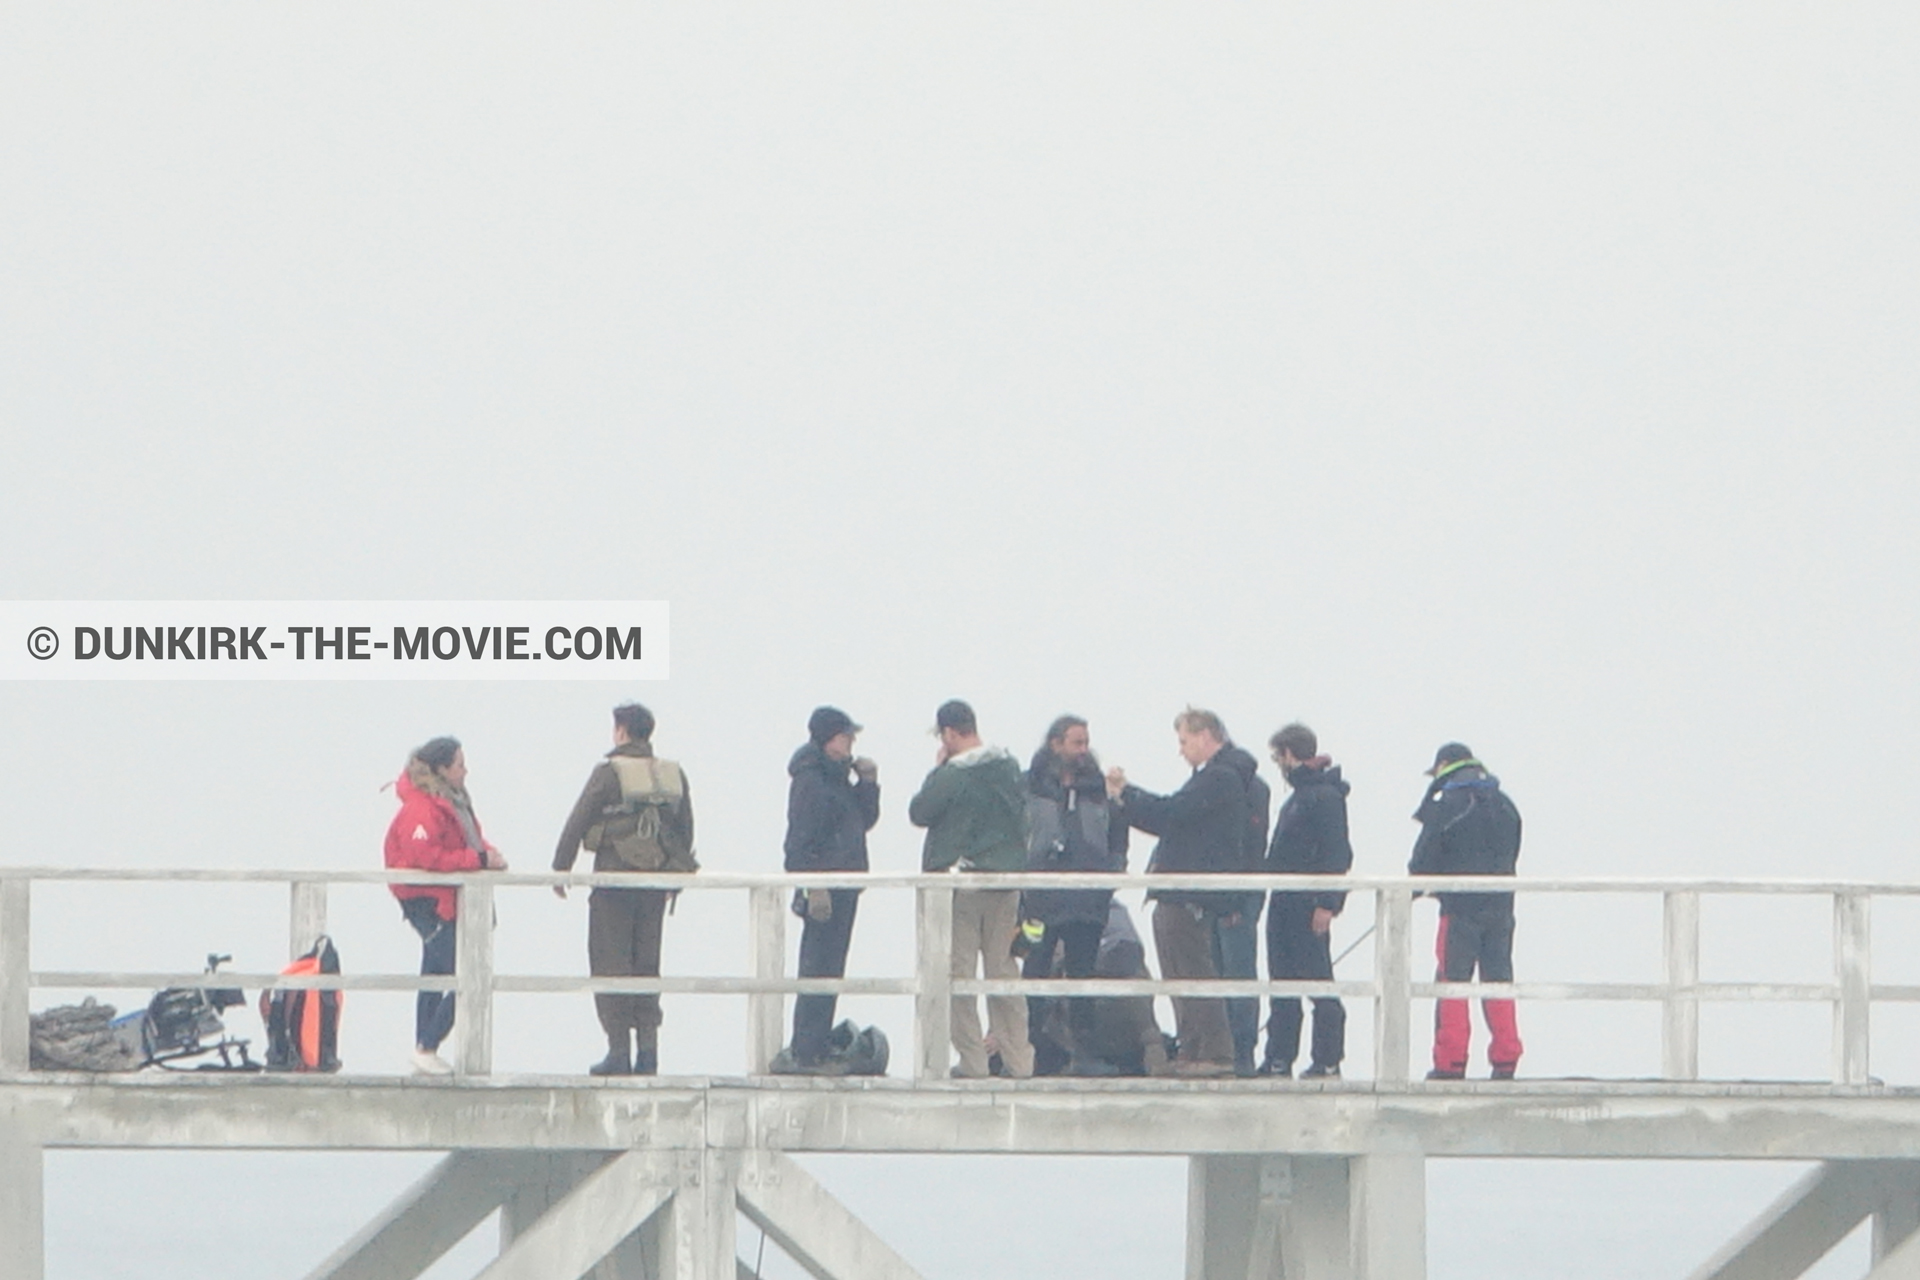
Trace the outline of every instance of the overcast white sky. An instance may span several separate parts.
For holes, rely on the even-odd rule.
[[[48,864],[373,866],[392,801],[377,793],[413,744],[444,731],[466,739],[481,818],[518,867],[540,867],[621,697],[648,700],[694,784],[705,864],[736,871],[777,865],[787,757],[815,703],[834,700],[863,721],[886,789],[876,862],[915,865],[903,804],[928,762],[931,708],[948,695],[972,699],[988,736],[1025,754],[1060,710],[1089,715],[1100,752],[1152,787],[1181,780],[1167,720],[1189,702],[1215,707],[1250,745],[1300,716],[1349,772],[1360,871],[1402,867],[1423,768],[1439,741],[1464,737],[1504,778],[1529,818],[1529,872],[1909,877],[1920,798],[1911,784],[1920,263],[1919,17],[1909,5],[1599,6],[498,6],[9,6],[0,17],[0,595],[9,598],[661,598],[673,603],[674,677],[658,686],[12,685],[1,689],[0,794],[10,861]],[[219,912],[47,894],[36,962],[177,967],[215,945],[277,958],[278,899]],[[1549,905],[1522,927],[1521,966],[1616,980],[1653,970],[1654,908],[1639,903],[1605,926]],[[1539,1012],[1528,1038],[1541,1071],[1653,1070],[1652,1011]],[[1775,918],[1709,910],[1708,970],[1825,963],[1824,906]],[[1810,1075],[1825,1069],[1824,1010],[1780,1014],[1805,1037],[1709,1021],[1709,1070]],[[503,953],[529,971],[579,967],[581,911],[531,899],[503,905]],[[412,942],[384,901],[336,906],[350,966],[410,965]],[[500,1048],[513,1068],[577,1070],[597,1039],[585,1007],[529,1021],[566,1030]],[[727,1070],[738,1010],[669,1024],[669,1067]],[[724,902],[677,918],[669,964],[733,956],[739,916]],[[361,1062],[397,1068],[403,1012],[368,999]],[[905,930],[863,916],[856,968],[902,970]]]

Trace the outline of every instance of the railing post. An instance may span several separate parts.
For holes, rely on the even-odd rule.
[[[1375,1004],[1375,1076],[1380,1082],[1394,1084],[1408,1081],[1411,1046],[1411,962],[1410,957],[1412,890],[1407,887],[1393,887],[1376,891],[1375,978],[1378,991]]]
[[[457,1071],[463,1075],[488,1075],[491,1071],[493,977],[493,885],[480,880],[460,886],[457,899],[456,1024],[460,1031]]]
[[[753,976],[758,979],[780,979],[784,974],[788,914],[784,885],[757,886],[749,891],[750,956]],[[761,991],[748,995],[747,1040],[747,1072],[753,1075],[766,1074],[783,1041],[783,997],[779,992]]]
[[[31,951],[30,944],[30,881],[24,877],[0,877],[0,1073],[22,1073],[30,1069],[30,1030],[29,1007]]]
[[[1665,892],[1663,911],[1665,994],[1663,1004],[1662,1049],[1662,1076],[1671,1080],[1696,1080],[1699,1073],[1698,1037],[1699,1029],[1699,1005],[1694,990],[1699,980],[1700,941],[1699,936],[1700,893],[1693,890],[1672,890]]]
[[[293,881],[290,887],[290,914],[289,959],[300,959],[327,930],[328,888],[324,882]]]
[[[1865,1083],[1869,1077],[1869,1044],[1871,985],[1870,962],[1870,899],[1865,893],[1848,891],[1834,894],[1834,943],[1835,967],[1839,996],[1834,1007],[1833,1034],[1833,1078],[1835,1083],[1852,1084]]]
[[[915,1078],[923,1082],[947,1079],[951,1037],[952,884],[945,882],[916,889],[917,901],[915,1016]]]

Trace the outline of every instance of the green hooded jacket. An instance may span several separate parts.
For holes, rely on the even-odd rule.
[[[971,869],[986,872],[1017,872],[1026,869],[1026,800],[1023,772],[1012,755],[998,747],[980,746],[955,757],[933,769],[909,804],[908,815],[913,824],[927,829],[922,860],[923,871],[943,871],[964,861]]]

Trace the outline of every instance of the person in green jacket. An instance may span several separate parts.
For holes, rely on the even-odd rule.
[[[950,700],[937,709],[936,728],[941,743],[935,766],[909,804],[909,820],[926,830],[922,870],[1002,873],[1024,871],[1027,853],[1024,781],[1019,764],[1007,750],[982,744],[973,708],[961,700]],[[1020,969],[1011,951],[1020,925],[1018,891],[957,889],[953,895],[951,977],[973,978],[978,964],[988,980],[1018,978]],[[989,1033],[1008,1074],[1020,1078],[1032,1076],[1033,1064],[1025,998],[1013,994],[988,997]],[[976,1000],[970,996],[952,1000],[952,1040],[960,1061],[952,1074],[962,1078],[986,1078],[990,1051],[982,1034]]]

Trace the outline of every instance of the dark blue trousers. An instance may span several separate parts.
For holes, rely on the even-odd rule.
[[[798,964],[798,977],[843,977],[859,898],[859,889],[829,889],[832,905],[831,917],[823,922],[804,917]],[[797,1064],[811,1065],[820,1061],[826,1054],[837,1001],[833,994],[800,994],[794,1000],[792,1051]]]
[[[421,936],[423,948],[420,974],[425,975],[450,975],[455,972],[457,951],[455,922],[438,917],[432,898],[416,897],[401,900],[401,908],[408,922]],[[451,991],[420,991],[416,1003],[416,1046],[422,1049],[435,1052],[451,1031],[455,1015],[455,993]]]

